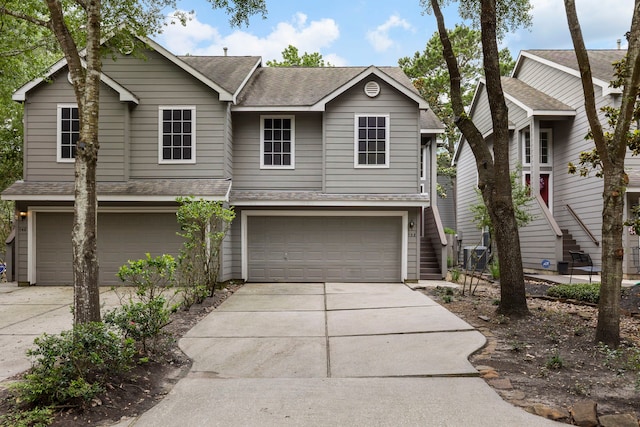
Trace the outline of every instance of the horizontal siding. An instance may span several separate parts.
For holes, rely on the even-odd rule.
[[[475,158],[468,144],[464,144],[460,149],[457,165],[457,172],[456,185],[457,189],[456,218],[456,229],[458,236],[462,236],[462,246],[471,246],[481,243],[481,232],[476,226],[473,221],[473,215],[470,210],[470,207],[478,203],[479,199],[475,191],[477,187],[477,174]]]
[[[233,189],[254,190],[258,189],[281,190],[311,190],[318,191],[322,189],[322,117],[320,113],[295,114],[295,169],[260,169],[260,114],[254,113],[235,113],[233,118],[234,124],[233,154],[234,164]]]
[[[25,130],[25,180],[34,181],[74,181],[74,163],[57,163],[57,104],[75,104],[76,100],[72,88],[67,79],[66,72],[61,72],[53,77],[51,83],[42,85],[29,93],[28,101],[25,106],[25,114],[27,126]],[[117,95],[112,89],[102,83],[101,88],[99,127],[99,147],[97,175],[99,181],[122,181],[124,177],[124,143],[125,131],[124,108]]]
[[[225,178],[225,158],[224,147],[227,135],[224,130],[228,122],[227,115],[227,103],[218,101],[218,94],[157,53],[158,52],[145,52],[146,58],[142,59],[131,56],[119,56],[116,61],[105,61],[103,67],[104,72],[136,95],[141,102],[131,111],[131,125],[130,178],[182,178],[186,176],[206,178]],[[196,164],[158,164],[159,144],[159,106],[196,106]]]
[[[558,254],[561,253],[562,239],[556,235],[546,218],[536,199],[527,204],[528,212],[533,215],[534,219],[527,225],[519,229],[519,233],[522,257],[523,268],[540,270],[543,269],[542,260],[549,260],[551,264],[548,270],[553,271],[557,271],[557,261],[561,261]]]
[[[418,177],[419,165],[419,139],[418,110],[416,104],[382,81],[372,78],[356,85],[328,104],[325,115],[325,141],[326,151],[325,181],[327,193],[415,193],[419,191]],[[355,114],[389,114],[390,130],[389,168],[354,168],[354,126]],[[371,80],[377,80],[381,87],[380,94],[374,98],[370,98],[363,92],[364,84]]]

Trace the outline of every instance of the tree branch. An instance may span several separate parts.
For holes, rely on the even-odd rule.
[[[585,110],[593,136],[595,145],[601,160],[604,163],[610,164],[611,159],[608,153],[606,142],[601,124],[598,116],[593,85],[593,81],[590,64],[575,6],[575,0],[564,0],[569,30],[571,35],[580,72],[585,101]]]
[[[0,6],[0,15],[6,15],[11,16],[17,19],[23,20],[36,25],[44,27],[51,30],[51,25],[50,21],[42,20],[26,14],[8,9],[4,6]]]

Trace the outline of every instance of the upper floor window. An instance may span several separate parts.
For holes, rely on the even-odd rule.
[[[196,141],[195,134],[195,106],[161,106],[159,109],[159,140],[159,163],[195,163],[195,145]]]
[[[73,162],[75,158],[77,143],[79,139],[80,131],[79,112],[76,104],[61,104],[57,106],[57,162]]]
[[[551,153],[552,141],[552,133],[551,129],[540,129],[539,134],[540,134],[538,147],[539,153],[539,165],[552,165],[552,157]],[[531,140],[529,131],[525,131],[523,137],[523,165],[527,166],[531,164]]]
[[[389,115],[355,115],[355,167],[389,167]]]
[[[261,169],[268,169],[277,168],[284,169],[294,169],[295,165],[295,123],[294,116],[261,116],[261,154]]]

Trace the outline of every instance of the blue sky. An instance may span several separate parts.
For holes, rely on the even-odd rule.
[[[422,51],[427,41],[436,30],[435,17],[423,13],[418,0],[266,0],[268,11],[267,20],[253,15],[248,27],[233,28],[229,25],[227,16],[220,10],[213,10],[206,0],[180,0],[177,6],[182,10],[196,12],[185,28],[178,24],[169,26],[155,39],[175,54],[223,55],[223,47],[227,47],[229,55],[261,55],[264,62],[271,59],[280,59],[282,50],[292,43],[302,52],[320,52],[327,61],[336,66],[396,65],[399,58],[412,55],[417,51]],[[575,0],[588,49],[616,48],[616,39],[622,39],[623,48],[627,45],[623,36],[630,26],[633,0]],[[503,44],[509,48],[515,59],[522,49],[563,49],[572,48],[562,0],[533,0],[533,27],[529,30],[520,30],[507,36]],[[457,13],[457,3],[446,9],[446,26],[452,27],[461,21]]]

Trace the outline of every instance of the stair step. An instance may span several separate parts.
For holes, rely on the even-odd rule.
[[[421,272],[420,279],[423,280],[441,280],[442,278],[441,274],[437,273],[422,274]]]

